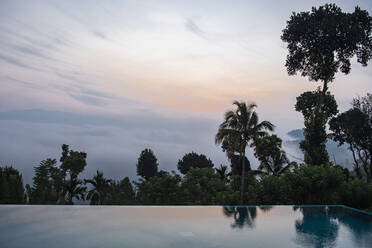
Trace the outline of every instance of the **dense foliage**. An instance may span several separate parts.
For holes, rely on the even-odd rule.
[[[177,167],[179,171],[183,174],[187,174],[188,171],[192,168],[210,168],[214,167],[214,165],[210,159],[208,158],[203,154],[198,154],[194,152],[189,153],[185,154],[181,160],[179,160]]]
[[[361,9],[357,6],[353,13],[344,13],[339,7],[334,4],[326,4],[317,8],[313,7],[311,11],[296,13],[295,11],[287,22],[287,25],[282,34],[281,39],[286,42],[289,53],[286,60],[286,66],[289,75],[294,75],[300,72],[302,76],[308,77],[310,81],[319,81],[323,82],[323,88],[315,92],[306,92],[297,99],[296,110],[303,112],[304,118],[305,130],[304,128],[305,140],[301,142],[301,148],[304,152],[305,158],[305,162],[314,165],[319,165],[325,163],[329,160],[327,152],[325,148],[326,136],[326,125],[330,117],[337,113],[337,106],[328,92],[328,84],[335,79],[335,74],[339,71],[345,74],[349,73],[351,69],[351,58],[356,57],[358,62],[365,66],[372,57],[372,18],[367,11]],[[309,111],[307,106],[314,106]]]
[[[327,92],[327,83],[334,80],[335,74],[339,70],[347,75],[351,69],[351,59],[356,56],[358,62],[366,67],[368,60],[372,58],[372,18],[366,11],[356,7],[353,13],[344,13],[339,7],[334,4],[326,4],[318,8],[313,7],[311,11],[295,13],[293,13],[284,30],[281,39],[286,42],[289,53],[287,57],[286,64],[287,70],[290,75],[300,72],[302,76],[307,76],[311,80],[317,81],[321,80],[324,84],[323,92]]]
[[[346,111],[331,119],[330,124],[330,129],[333,133],[329,135],[341,145],[347,143],[349,148],[353,155],[354,161],[354,170],[359,178],[365,178],[367,182],[371,182],[372,178],[372,118],[368,114],[368,110],[362,106],[359,108],[355,107],[347,111]]]
[[[155,176],[158,171],[158,164],[157,159],[151,149],[146,149],[141,152],[139,159],[138,157],[137,170],[137,174],[142,177],[146,179],[150,179],[151,177]]]
[[[327,137],[326,130],[326,126],[328,119],[338,113],[338,107],[334,96],[327,92],[324,96],[324,105],[318,106],[319,99],[321,98],[323,93],[318,89],[315,91],[308,91],[301,94],[297,99],[295,107],[296,111],[301,112],[304,118],[304,139],[300,143],[300,147],[304,154],[304,159],[305,163],[313,165],[320,165],[329,161],[329,157],[326,148]]]
[[[224,120],[220,125],[217,133],[215,139],[216,144],[221,144],[223,149],[227,154],[229,158],[233,157],[235,155],[239,155],[242,167],[240,194],[240,202],[243,203],[244,199],[246,164],[245,154],[246,146],[253,145],[253,141],[263,136],[267,135],[267,131],[271,131],[274,129],[274,125],[268,121],[259,122],[258,116],[255,110],[256,105],[253,103],[247,104],[244,102],[235,101],[232,103],[236,106],[236,110],[230,110],[225,113]]]
[[[0,167],[0,204],[20,204],[25,203],[25,197],[22,176],[18,171],[12,167]]]
[[[79,174],[83,171],[87,164],[86,161],[87,154],[84,152],[70,150],[68,145],[64,144],[62,146],[62,152],[60,160],[61,164],[58,168],[56,159],[49,158],[40,162],[39,166],[34,167],[35,175],[33,178],[33,183],[32,188],[30,185],[26,185],[26,189],[28,198],[30,204],[73,204],[73,199],[83,200],[86,192],[86,188],[84,185],[82,180],[78,178]]]
[[[266,174],[270,174],[278,176],[284,173],[284,172],[292,167],[296,166],[296,162],[290,162],[285,152],[281,149],[282,145],[282,140],[278,136],[274,135],[266,135],[259,139],[256,139],[254,144],[255,148],[255,156],[259,159],[260,163],[257,172]]]

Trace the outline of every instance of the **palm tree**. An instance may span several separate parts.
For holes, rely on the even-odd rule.
[[[255,156],[260,160],[260,164],[258,168],[254,173],[259,174],[266,174],[270,175],[279,176],[287,170],[297,165],[297,162],[290,162],[286,155],[285,151],[281,150],[282,144],[282,140],[278,136],[274,135],[267,135],[257,139],[255,139],[253,143],[255,148]]]
[[[296,166],[298,164],[295,162],[290,162],[287,157],[285,152],[282,150],[278,153],[274,155],[276,156],[271,157],[271,159],[265,161],[261,161],[261,162],[256,172],[260,174],[266,174],[270,175],[279,176],[292,167]]]
[[[274,129],[274,125],[268,121],[258,122],[258,116],[254,109],[257,105],[253,103],[247,104],[244,102],[233,101],[233,105],[237,106],[237,110],[230,110],[225,113],[224,121],[220,125],[217,133],[215,139],[216,144],[222,144],[228,155],[230,156],[237,152],[239,155],[242,162],[242,172],[240,192],[240,203],[243,204],[245,177],[245,151],[247,146],[254,140],[267,134],[266,130],[272,131]]]
[[[229,181],[229,176],[232,174],[229,172],[227,172],[227,168],[229,168],[225,165],[223,165],[221,164],[219,168],[215,168],[216,173],[217,173],[222,181],[227,182]]]
[[[63,198],[67,197],[67,204],[72,205],[73,203],[73,198],[77,198],[79,200],[84,200],[84,196],[86,191],[86,187],[85,186],[81,186],[83,182],[79,179],[76,177],[72,177],[71,179],[66,181],[64,187],[65,197]]]
[[[93,176],[93,179],[85,179],[85,184],[89,183],[94,187],[90,190],[88,192],[86,199],[89,200],[91,205],[101,205],[104,203],[105,195],[108,191],[109,187],[110,189],[111,180],[109,179],[104,178],[103,174],[104,173],[97,170],[96,174],[97,175]]]

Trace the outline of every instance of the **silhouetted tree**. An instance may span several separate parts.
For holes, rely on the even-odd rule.
[[[69,150],[69,146],[63,143],[62,148],[62,154],[60,159],[61,165],[62,176],[63,186],[63,190],[61,202],[63,204],[67,202],[69,204],[73,204],[73,198],[84,199],[84,196],[86,188],[85,186],[82,186],[83,182],[82,180],[78,179],[78,175],[82,172],[87,164],[86,162],[87,154],[84,152]]]
[[[132,183],[130,181],[128,177],[126,177],[119,181],[112,181],[110,185],[110,189],[109,198],[107,199],[106,204],[115,205],[130,205],[135,203],[135,194]]]
[[[84,198],[86,191],[87,187],[83,186],[83,181],[79,179],[76,177],[72,177],[67,180],[66,180],[64,185],[64,189],[66,193],[65,198],[66,196],[66,200],[65,202],[70,205],[73,205],[73,199],[75,198],[78,200],[82,200],[86,199]]]
[[[192,168],[188,172],[183,179],[181,187],[182,195],[184,204],[191,205],[197,204],[198,205],[212,205],[221,204],[220,196],[223,192],[228,190],[225,184],[219,177],[215,172],[214,168]]]
[[[204,154],[198,154],[194,152],[189,153],[185,154],[181,160],[179,160],[177,167],[179,171],[183,174],[187,174],[188,171],[192,168],[210,168],[214,167],[214,165],[211,160],[207,158]]]
[[[357,7],[353,13],[346,13],[334,4],[327,4],[318,8],[313,7],[310,12],[293,13],[282,34],[281,39],[286,42],[289,53],[286,60],[286,66],[289,75],[294,75],[299,71],[303,77],[309,77],[310,81],[319,81],[323,82],[323,87],[316,102],[316,108],[311,113],[311,118],[306,122],[305,118],[305,141],[302,146],[303,151],[305,149],[305,159],[315,159],[320,161],[311,161],[311,164],[322,164],[328,156],[324,148],[325,132],[325,125],[328,120],[322,111],[322,106],[326,104],[325,101],[328,88],[328,84],[334,80],[336,72],[340,71],[345,74],[349,73],[351,69],[351,60],[355,55],[358,62],[365,66],[372,57],[372,17],[370,17],[368,12]],[[318,135],[314,134],[317,132],[321,133]]]
[[[62,170],[64,171],[72,177],[77,177],[84,169],[87,164],[86,162],[87,154],[84,152],[69,150],[69,146],[63,143],[62,148],[62,155],[60,159],[61,165]]]
[[[86,198],[86,200],[90,200],[90,205],[101,205],[105,204],[107,197],[108,197],[111,181],[110,179],[106,179],[103,175],[103,172],[101,172],[97,170],[96,175],[94,175],[92,179],[84,179],[84,184],[88,184],[88,183],[92,185],[92,189],[88,191]]]
[[[297,164],[294,162],[290,162],[286,155],[285,151],[281,150],[282,140],[278,136],[274,135],[266,135],[265,137],[259,138],[254,141],[255,152],[255,156],[259,159],[260,163],[257,171],[261,173],[270,174],[276,176],[278,176]]]
[[[238,153],[242,161],[242,171],[240,195],[240,202],[243,203],[244,190],[245,186],[245,165],[246,167],[245,158],[245,151],[250,142],[259,137],[261,137],[267,134],[265,130],[273,131],[274,125],[267,121],[258,122],[258,116],[254,109],[256,105],[252,103],[247,106],[247,103],[235,101],[232,103],[237,106],[236,110],[226,111],[224,121],[220,125],[217,133],[215,139],[216,144],[222,144],[227,152],[228,156]]]
[[[327,136],[325,128],[329,118],[338,113],[337,104],[334,98],[334,96],[327,92],[324,97],[324,104],[319,107],[319,111],[317,111],[319,98],[323,93],[319,90],[305,92],[298,97],[295,107],[296,111],[301,112],[304,117],[304,137],[305,139],[300,142],[300,147],[304,154],[304,162],[311,165],[320,165],[329,162],[329,157],[326,148]]]
[[[346,182],[343,170],[334,166],[327,165],[311,166],[303,165],[290,172],[285,173],[282,178],[285,190],[281,191],[291,200],[291,204],[335,204],[341,202],[339,191],[342,187],[343,182]]]
[[[62,189],[60,174],[59,168],[57,167],[57,163],[56,159],[47,158],[49,159],[44,160],[40,162],[39,166],[34,167],[35,174],[33,178],[33,183],[32,188],[28,185],[26,185],[27,192],[30,204],[56,204],[60,196]]]
[[[83,171],[86,165],[87,153],[70,150],[68,145],[64,144],[62,146],[62,152],[60,160],[61,164],[58,168],[56,159],[49,158],[40,162],[40,166],[34,167],[35,174],[32,187],[30,185],[26,185],[26,189],[30,204],[65,204],[66,202],[69,204],[73,204],[73,198],[84,199],[84,195],[86,187],[82,186],[83,182],[82,180],[78,179],[78,175]]]
[[[362,112],[367,115],[371,126],[372,124],[372,94],[368,93],[367,92],[366,96],[361,97],[359,96],[353,99],[352,105],[353,107],[358,109]]]
[[[0,204],[21,204],[25,203],[25,196],[22,177],[18,170],[17,170],[12,167],[0,167]]]
[[[152,150],[150,149],[146,149],[141,152],[139,159],[138,157],[137,170],[137,175],[141,176],[147,180],[154,176],[155,176],[158,171],[158,164],[157,159]]]
[[[231,171],[230,181],[230,185],[233,190],[240,190],[243,171],[243,159],[239,156],[241,155],[234,154],[230,154],[229,156]],[[244,174],[246,178],[248,176],[247,175],[251,174],[252,170],[251,169],[250,162],[246,156],[244,158],[245,167],[244,168]],[[246,191],[247,183],[245,183],[245,187],[244,191]]]
[[[314,6],[310,12],[302,12],[298,13],[294,12],[288,21],[281,38],[287,45],[289,53],[286,60],[286,65],[289,75],[294,75],[299,71],[303,77],[308,77],[312,81],[323,81],[323,87],[322,92],[324,96],[328,89],[328,84],[334,80],[335,74],[338,70],[347,75],[351,69],[351,59],[356,56],[358,62],[365,66],[372,57],[372,17],[370,17],[368,12],[356,6],[353,13],[344,13],[339,7],[334,4],[326,4],[317,8]]]
[[[333,133],[329,134],[333,139],[341,145],[347,143],[353,155],[354,161],[354,169],[359,178],[363,178],[362,177],[361,169],[364,172],[367,182],[371,182],[372,164],[372,122],[370,122],[368,115],[364,113],[358,108],[353,108],[339,115],[330,120],[330,129]]]
[[[139,182],[135,182],[137,189],[137,196],[136,196],[138,203],[148,205],[173,205],[181,203],[180,198],[181,200],[180,187],[181,177],[174,172],[170,173],[165,171],[161,171],[147,180],[140,179]]]

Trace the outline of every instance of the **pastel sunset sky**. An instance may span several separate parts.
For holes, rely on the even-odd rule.
[[[280,40],[280,36],[292,12],[307,11],[313,6],[324,5],[325,1],[195,1],[154,0],[140,1],[34,1],[2,0],[0,6],[0,164],[13,165],[22,171],[27,183],[32,176],[32,168],[47,157],[59,158],[61,143],[70,144],[72,149],[86,151],[88,155],[87,175],[92,175],[98,168],[113,177],[135,176],[135,164],[141,150],[148,147],[153,149],[159,160],[160,169],[175,170],[178,161],[185,153],[193,151],[206,154],[218,167],[220,163],[228,164],[224,154],[214,143],[214,136],[226,110],[231,109],[233,100],[252,101],[258,104],[257,111],[261,120],[269,120],[277,126],[276,131],[284,140],[288,131],[303,127],[303,117],[293,109],[297,97],[304,91],[313,90],[320,85],[299,76],[288,76],[284,64],[287,53],[286,44]],[[353,62],[351,73],[346,75],[337,74],[336,79],[330,86],[330,90],[335,96],[341,111],[347,110],[353,97],[371,92],[372,66],[363,67]],[[355,1],[334,1],[345,11],[353,11],[356,5],[372,13],[372,4],[371,0]]]

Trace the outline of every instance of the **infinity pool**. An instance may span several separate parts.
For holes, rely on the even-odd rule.
[[[11,206],[1,205],[0,210],[0,247],[26,247],[30,248],[51,247],[142,247],[176,248],[192,247],[297,247],[372,247],[372,215],[341,206],[279,206],[271,207],[267,206],[255,207],[201,207],[145,207],[133,206],[129,207],[109,206],[100,207],[82,206]]]

